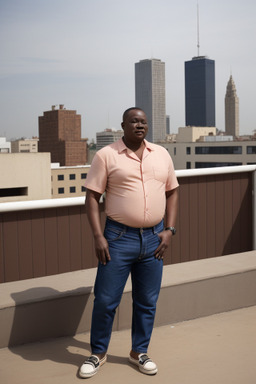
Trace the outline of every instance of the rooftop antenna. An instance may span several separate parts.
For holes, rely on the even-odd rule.
[[[197,55],[199,58],[200,54],[200,50],[199,35],[199,5],[197,1]]]

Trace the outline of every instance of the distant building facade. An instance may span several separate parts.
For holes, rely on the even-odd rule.
[[[66,167],[61,167],[57,164],[51,164],[52,188],[52,198],[59,198],[76,197],[85,196],[85,181],[87,177],[87,174],[90,168],[89,165],[82,166]]]
[[[0,153],[11,153],[11,143],[6,141],[6,138],[2,137],[0,137]]]
[[[96,150],[98,150],[120,139],[123,135],[123,130],[115,130],[108,128],[101,132],[96,133]]]
[[[231,135],[238,137],[239,135],[239,99],[237,95],[236,90],[235,84],[233,79],[231,75],[230,77],[226,88],[225,103],[225,130],[226,134]]]
[[[0,203],[2,202],[25,201],[32,200],[51,199],[51,176],[50,153],[12,153],[8,154],[2,153],[0,156]]]
[[[66,110],[63,105],[60,105],[58,110],[53,106],[51,111],[44,112],[44,115],[39,117],[39,143],[38,148],[39,152],[51,152],[51,163],[60,163],[61,166],[73,166],[86,164],[87,146],[87,139],[81,139],[81,115],[77,115],[75,110]]]
[[[37,153],[38,151],[38,140],[40,139],[20,139],[11,142],[11,147],[12,153]]]
[[[215,127],[215,64],[214,60],[211,60],[204,56],[198,56],[189,61],[185,62],[185,100],[186,126],[211,127]]]
[[[135,101],[136,107],[142,108],[146,113],[148,121],[148,129],[149,127],[147,138],[150,141],[155,143],[165,141],[166,135],[166,111],[165,88],[165,63],[158,59],[145,59],[135,64]]]
[[[185,143],[190,142],[195,142],[199,140],[201,136],[202,137],[216,136],[216,128],[214,127],[195,127],[191,126],[193,127],[180,127],[176,136],[176,141]]]
[[[256,164],[256,140],[242,141],[238,140],[234,141],[232,136],[213,135],[210,131],[204,136],[202,131],[196,132],[195,127],[192,127],[194,141],[191,141],[191,133],[183,131],[178,133],[176,142],[160,144],[167,149],[171,156],[176,170],[181,169],[204,168],[221,167]],[[189,130],[190,126],[185,128]]]

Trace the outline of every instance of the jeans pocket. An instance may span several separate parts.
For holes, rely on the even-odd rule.
[[[121,238],[124,233],[124,230],[116,228],[107,227],[104,231],[104,236],[108,242],[116,241],[117,240]]]
[[[161,221],[160,225],[159,225],[156,227],[155,227],[153,232],[154,234],[158,239],[159,243],[161,242],[161,238],[159,237],[159,233],[161,233],[164,229],[163,223]]]

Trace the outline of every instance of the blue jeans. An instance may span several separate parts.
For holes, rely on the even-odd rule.
[[[163,221],[151,228],[132,228],[107,218],[104,235],[108,242],[111,259],[106,265],[99,264],[94,289],[95,301],[92,315],[91,338],[91,347],[92,353],[103,353],[107,351],[111,335],[113,322],[116,310],[120,302],[126,282],[131,272],[132,286],[133,311],[132,320],[132,350],[139,353],[146,353],[150,340],[154,322],[157,301],[160,289],[162,276],[163,261],[155,258],[154,252],[160,243],[160,239],[158,235],[164,228]]]

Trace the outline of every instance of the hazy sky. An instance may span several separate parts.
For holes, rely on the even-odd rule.
[[[157,58],[165,62],[166,76],[166,113],[170,115],[171,131],[176,132],[185,122],[184,62],[197,55],[197,0],[191,0],[0,0],[0,135],[9,138],[30,137],[38,135],[38,118],[53,105],[64,104],[66,109],[75,109],[82,117],[82,137],[95,138],[96,131],[101,131],[108,127],[119,129],[123,110],[135,104],[134,64],[143,59]],[[216,93],[216,124],[219,129],[224,130],[224,99],[231,70],[240,102],[240,134],[250,134],[255,129],[256,89],[256,0],[199,0],[200,40],[200,55],[206,55],[215,61]]]

